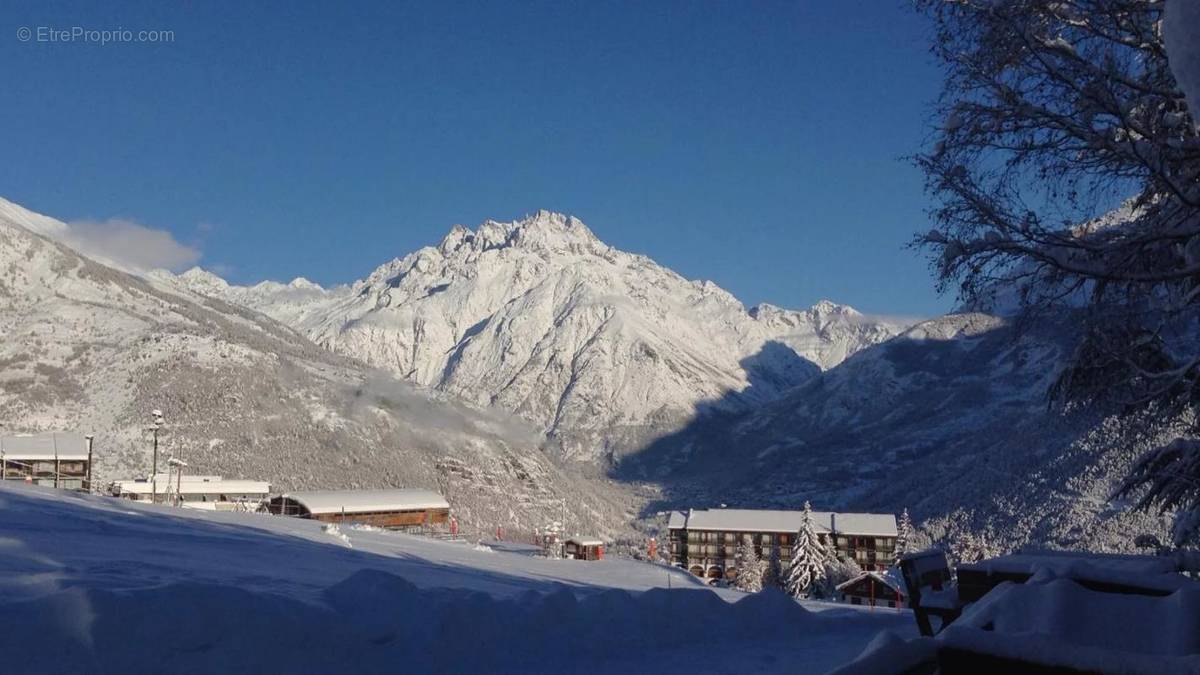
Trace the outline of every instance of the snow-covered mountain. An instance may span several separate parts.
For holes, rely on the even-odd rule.
[[[806,311],[790,311],[763,304],[748,311],[735,297],[709,281],[690,281],[644,257],[603,244],[578,218],[542,211],[514,223],[485,222],[475,230],[456,225],[439,244],[390,261],[351,286],[325,290],[301,279],[286,285],[269,282],[250,287],[232,286],[204,270],[191,270],[176,279],[189,289],[260,311],[298,329],[319,344],[409,380],[484,405],[494,405],[514,412],[554,437],[564,456],[587,460],[618,457],[690,421],[699,410],[740,410],[763,404],[859,350],[892,337],[905,327],[895,322],[872,320],[850,308],[825,301]]]
[[[587,531],[620,532],[638,503],[624,488],[571,475],[543,452],[541,432],[504,412],[473,407],[369,368],[321,348],[293,330],[261,314],[151,278],[133,276],[83,256],[52,239],[64,235],[67,225],[0,199],[0,417],[7,432],[71,429],[96,434],[97,482],[149,474],[150,437],[146,429],[151,409],[164,409],[169,427],[160,436],[164,456],[182,456],[196,472],[269,480],[277,489],[404,486],[432,487],[451,494],[460,522],[479,530],[530,531],[558,518],[565,497],[569,525]],[[297,283],[286,292],[305,292]]]
[[[1046,544],[1071,548],[1131,550],[1139,533],[1166,538],[1170,519],[1129,510],[1108,498],[1139,452],[1166,434],[1108,410],[1080,410],[1067,414],[1048,408],[1047,393],[1074,344],[1082,322],[1068,314],[1023,322],[976,313],[950,314],[921,323],[894,339],[863,350],[778,399],[749,412],[713,417],[662,439],[622,463],[613,474],[622,479],[662,481],[668,500],[647,510],[723,502],[733,506],[788,507],[805,500],[833,509],[898,512],[908,507],[939,542],[955,547],[964,533],[983,534],[996,550]],[[1145,432],[1140,444],[1129,445],[1123,432],[1132,426]]]
[[[148,410],[162,407],[170,418],[164,453],[183,455],[197,471],[266,478],[279,487],[426,485],[449,491],[462,522],[480,528],[532,529],[556,517],[563,497],[577,529],[617,533],[636,517],[669,506],[794,506],[807,500],[826,508],[898,511],[907,505],[936,536],[952,543],[961,532],[986,532],[1000,547],[1036,543],[1128,549],[1137,533],[1164,534],[1168,520],[1126,511],[1107,497],[1138,451],[1115,440],[1130,420],[1091,410],[1067,416],[1046,409],[1046,392],[1081,324],[1065,314],[1022,323],[977,313],[954,314],[923,322],[888,340],[898,328],[828,302],[798,313],[763,305],[748,310],[711,283],[689,282],[651,261],[603,245],[577,221],[545,212],[516,223],[486,223],[474,232],[456,227],[442,244],[390,262],[361,282],[328,291],[305,281],[237,288],[204,271],[136,277],[99,264],[49,239],[67,226],[0,200],[0,413],[10,431],[73,428],[96,433],[100,479],[146,473],[149,442],[143,427]],[[574,457],[613,455],[612,481],[594,479],[592,464],[561,463],[542,446],[548,429]],[[643,481],[662,484],[663,499],[648,503]],[[480,403],[519,411],[531,424]]]

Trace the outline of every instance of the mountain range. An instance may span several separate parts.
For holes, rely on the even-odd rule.
[[[1128,550],[1137,535],[1166,533],[1167,518],[1134,512],[1108,496],[1139,450],[1169,430],[1146,430],[1140,445],[1123,442],[1131,419],[1107,410],[1059,411],[1047,407],[1046,392],[1075,341],[1079,323],[1068,311],[1032,321],[976,312],[955,313],[910,325],[825,302],[797,312],[763,304],[749,309],[712,282],[690,281],[644,257],[607,246],[576,218],[543,211],[514,222],[452,228],[440,243],[387,262],[358,282],[328,289],[304,280],[237,287],[202,269],[133,275],[79,254],[58,242],[66,225],[0,200],[0,412],[10,429],[75,428],[96,433],[103,479],[146,473],[149,444],[143,422],[152,407],[169,412],[165,448],[204,472],[270,479],[278,488],[423,485],[447,491],[466,526],[484,532],[498,525],[527,532],[567,513],[569,528],[615,536],[654,526],[664,509],[725,505],[793,508],[807,500],[826,509],[911,511],[932,539],[951,543],[973,535],[1002,550],[1029,544]]]
[[[162,281],[161,275],[136,276],[86,257],[58,242],[69,226],[0,199],[0,418],[7,433],[66,429],[95,434],[96,485],[151,473],[151,410],[163,409],[168,424],[159,433],[161,471],[168,456],[184,459],[192,472],[269,480],[276,490],[397,486],[435,487],[452,497],[465,532],[491,532],[497,527],[526,532],[567,515],[572,528],[600,532],[623,532],[642,501],[626,488],[582,478],[543,453],[539,430],[502,411],[479,409],[321,348],[296,331],[260,313]]]
[[[485,222],[474,230],[455,225],[440,243],[383,264],[360,282],[327,290],[300,278],[286,285],[268,282],[249,287],[232,286],[205,270],[193,269],[176,278],[186,289],[262,312],[300,331],[319,345],[397,376],[475,404],[510,411],[544,431],[562,457],[590,463],[615,461],[667,432],[677,430],[707,410],[740,411],[764,404],[865,347],[883,342],[905,328],[896,322],[869,318],[849,307],[825,301],[800,312],[763,304],[749,309],[711,281],[690,281],[644,257],[604,245],[580,219],[542,210],[515,223]]]

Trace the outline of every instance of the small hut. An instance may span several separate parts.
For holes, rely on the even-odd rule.
[[[883,606],[894,608],[907,606],[908,594],[903,579],[893,569],[883,573],[872,571],[866,572],[837,586],[837,590],[841,593],[844,601],[854,605]]]
[[[604,542],[596,538],[574,537],[567,539],[564,543],[564,554],[566,558],[582,560],[602,560],[604,556]]]
[[[295,491],[272,498],[267,505],[268,510],[273,514],[313,519],[325,522],[351,522],[392,529],[444,524],[449,520],[449,505],[445,498],[433,491],[421,489],[378,489],[370,490]]]

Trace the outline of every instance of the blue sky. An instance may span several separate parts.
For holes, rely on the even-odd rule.
[[[926,263],[904,246],[913,232],[928,228],[920,175],[900,158],[917,150],[926,133],[925,107],[936,95],[940,78],[926,51],[928,28],[904,0],[799,0],[785,3],[400,3],[67,3],[41,2],[6,6],[0,44],[2,72],[0,195],[59,219],[102,221],[115,217],[168,231],[182,244],[202,252],[201,263],[240,283],[302,275],[326,285],[354,280],[391,258],[438,241],[454,222],[473,226],[488,218],[509,220],[543,207],[575,214],[609,244],[648,255],[689,277],[712,279],[746,301],[801,307],[825,297],[877,313],[931,315],[948,309],[952,300],[936,296]],[[106,44],[38,41],[38,28],[74,28],[174,31],[174,42]],[[28,42],[18,39],[22,26],[36,31]]]

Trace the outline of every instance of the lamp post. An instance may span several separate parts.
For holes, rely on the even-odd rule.
[[[172,457],[167,462],[169,467],[174,467],[176,471],[176,483],[175,506],[180,507],[182,502],[181,489],[182,472],[184,468],[188,466],[187,463],[180,459]],[[168,491],[170,475],[168,472]]]
[[[87,484],[86,489],[88,493],[92,493],[92,476],[93,454],[93,449],[94,435],[90,434],[85,436],[87,446],[88,462],[86,472],[86,478]]]
[[[152,423],[151,430],[153,434],[153,452],[151,481],[152,485],[152,503],[157,503],[157,474],[158,452],[158,431],[165,423],[164,417],[161,410],[156,409],[151,412],[152,418]]]

